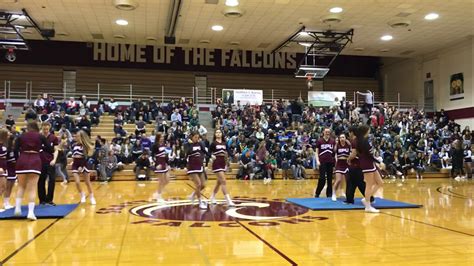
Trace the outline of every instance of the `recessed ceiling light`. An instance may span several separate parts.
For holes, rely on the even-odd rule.
[[[123,19],[118,19],[117,21],[116,19],[116,24],[119,25],[123,26],[128,25],[128,21],[127,21]]]
[[[313,43],[309,42],[298,42],[298,44],[299,44],[306,47],[310,47],[314,44]]]
[[[389,41],[393,39],[393,36],[389,35],[385,35],[381,37],[381,40],[385,41]]]
[[[210,42],[210,40],[202,39],[204,40],[200,40],[199,43],[204,44],[209,44]]]
[[[329,10],[331,13],[340,13],[344,10],[340,7],[334,7]]]
[[[66,36],[70,35],[66,32],[60,32],[56,33],[56,36]]]
[[[119,39],[125,39],[126,37],[126,36],[121,34],[117,34],[113,36],[114,38]]]
[[[223,30],[223,26],[219,25],[215,25],[211,27],[213,29],[211,30],[218,31],[222,31]]]
[[[239,5],[239,1],[237,0],[226,0],[225,3],[226,6],[234,7]]]
[[[240,42],[236,41],[232,41],[231,40],[230,45],[235,46],[241,45],[240,44]]]
[[[438,18],[439,18],[439,14],[435,13],[431,13],[427,14],[424,18],[427,20],[434,20]]]
[[[153,37],[149,36],[151,37],[147,37],[146,40],[149,41],[157,41],[157,38]]]
[[[304,31],[298,33],[300,34],[298,35],[303,36],[309,36],[309,33]]]

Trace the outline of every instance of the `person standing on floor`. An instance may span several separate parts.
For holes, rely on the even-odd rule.
[[[196,131],[190,134],[190,142],[187,147],[187,153],[186,151],[188,161],[187,168],[187,173],[194,184],[195,191],[191,194],[190,198],[193,202],[195,197],[198,199],[199,207],[201,209],[207,209],[208,207],[206,202],[201,199],[201,191],[204,189],[206,180],[203,166],[206,152],[205,147],[203,143],[199,141],[200,137],[199,133]]]
[[[53,152],[45,137],[39,133],[39,128],[36,121],[32,120],[27,123],[26,132],[19,137],[16,142],[15,150],[19,155],[16,166],[16,172],[18,176],[18,190],[16,196],[16,202],[14,214],[16,216],[21,216],[21,205],[23,196],[26,190],[28,197],[28,210],[27,219],[34,221],[37,219],[34,213],[36,196],[39,176],[41,174],[42,164],[40,153],[41,149],[46,150],[46,152]]]
[[[72,147],[72,156],[73,160],[72,165],[72,170],[78,192],[80,193],[80,203],[86,203],[86,195],[83,191],[81,187],[80,180],[80,174],[84,175],[84,181],[86,184],[87,189],[89,193],[89,197],[91,205],[96,205],[96,201],[93,194],[92,185],[90,179],[90,172],[87,166],[87,158],[91,156],[94,150],[94,146],[88,134],[85,131],[81,130],[74,134],[74,140],[75,142]]]
[[[43,122],[41,127],[42,135],[47,139],[47,144],[53,152],[48,152],[45,148],[40,152],[40,156],[42,161],[42,169],[38,183],[38,195],[39,201],[41,205],[45,205],[55,206],[55,203],[53,202],[55,185],[55,180],[56,176],[55,171],[55,166],[58,155],[58,150],[59,140],[51,130],[51,124],[48,122]],[[46,180],[48,180],[48,187],[47,192],[45,187],[46,183]]]
[[[346,176],[349,170],[348,168],[347,159],[351,151],[351,147],[350,143],[346,138],[345,134],[341,134],[338,139],[335,149],[336,155],[336,169],[335,171],[336,175],[336,179],[334,183],[333,188],[332,201],[337,201],[337,191],[342,185],[346,178]]]
[[[155,138],[155,142],[152,148],[152,154],[155,164],[155,172],[158,176],[159,182],[157,191],[155,195],[155,199],[160,203],[165,203],[165,201],[162,197],[162,195],[164,188],[170,181],[168,175],[169,168],[168,161],[168,156],[166,150],[166,146],[164,137],[161,133],[157,133]]]
[[[227,190],[225,173],[227,170],[227,159],[228,155],[227,150],[226,143],[224,139],[222,131],[218,128],[214,133],[214,138],[213,142],[210,146],[211,160],[212,170],[217,176],[217,180],[216,185],[210,198],[211,204],[216,204],[215,196],[221,188],[226,200],[228,206],[235,206]]]
[[[380,174],[375,164],[376,160],[374,157],[374,150],[369,142],[368,137],[370,132],[370,128],[365,125],[359,127],[356,134],[357,138],[357,153],[359,157],[360,166],[364,175],[364,180],[366,183],[365,196],[362,200],[363,205],[364,204],[366,212],[375,213],[381,212],[380,211],[371,206],[370,200],[377,190],[383,186],[383,182]]]
[[[333,171],[335,163],[334,150],[335,144],[335,140],[331,138],[331,131],[329,128],[325,128],[323,132],[323,137],[318,140],[316,144],[317,164],[319,167],[319,178],[315,194],[315,197],[318,198],[325,185],[327,180],[327,188],[326,193],[327,197],[332,197],[332,185]]]

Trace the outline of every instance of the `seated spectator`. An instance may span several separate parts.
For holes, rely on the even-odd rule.
[[[105,99],[102,97],[101,97],[98,102],[97,105],[97,110],[99,114],[99,116],[100,116],[105,113],[108,109],[107,104],[106,106]]]
[[[111,149],[107,155],[103,157],[102,161],[100,163],[99,172],[102,179],[101,180],[106,182],[110,181],[112,177],[114,172],[118,169],[118,163],[116,155],[114,154],[112,150]]]
[[[132,160],[137,160],[142,154],[144,152],[141,145],[141,140],[137,139],[133,145],[132,146],[132,151],[131,149],[132,155]]]
[[[94,108],[92,112],[90,112],[90,117],[91,125],[94,126],[98,126],[100,122],[100,118],[101,114],[98,110],[97,108]]]
[[[133,161],[132,154],[132,147],[128,138],[126,138],[121,145],[121,148],[119,158],[118,156],[119,162],[120,162],[124,164],[129,164]]]
[[[37,112],[41,112],[45,109],[45,105],[46,103],[42,95],[38,95],[36,100],[35,100],[33,104],[34,108]]]
[[[115,115],[118,111],[118,103],[113,99],[115,98],[111,98],[108,104],[108,107],[109,113]]]
[[[152,146],[152,142],[148,137],[146,133],[144,133],[141,135],[141,139],[140,139],[142,151],[145,151],[150,152],[151,146]]]
[[[122,137],[127,135],[127,132],[123,129],[123,125],[124,123],[123,118],[121,114],[117,114],[116,118],[114,120],[114,133],[119,135],[122,136]]]
[[[146,124],[143,120],[143,116],[140,116],[138,121],[136,123],[135,131],[135,135],[139,136],[140,135],[146,133]]]
[[[52,95],[49,95],[47,101],[45,103],[45,107],[48,113],[51,113],[55,111],[58,111],[58,106],[56,101]]]
[[[13,115],[9,114],[8,113],[7,119],[5,121],[6,128],[9,130],[11,130],[15,128],[15,121],[13,117]]]
[[[254,174],[253,170],[254,164],[254,158],[253,147],[249,147],[249,148],[245,150],[240,158],[239,165],[239,171],[237,175],[237,178],[246,180],[250,178],[251,179],[253,179]]]
[[[136,179],[137,180],[149,180],[151,173],[151,163],[147,152],[143,152],[135,161],[135,166],[134,171]]]
[[[80,100],[78,105],[79,111],[79,115],[84,116],[84,115],[88,115],[90,108],[90,103],[86,96],[84,95],[83,94]]]
[[[171,122],[176,122],[177,124],[181,124],[182,120],[182,117],[180,113],[179,114],[179,110],[177,107],[171,116]]]
[[[66,113],[69,114],[75,114],[78,110],[78,104],[75,100],[74,97],[70,97],[69,99],[70,100],[66,102]]]

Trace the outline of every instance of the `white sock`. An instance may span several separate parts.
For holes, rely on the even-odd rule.
[[[34,214],[35,202],[29,202],[28,205],[28,215],[30,215],[30,214],[34,216]]]
[[[90,193],[89,196],[90,198],[94,198],[94,197],[93,193]]]
[[[9,206],[10,204],[10,198],[8,197],[4,197],[4,206]]]
[[[16,198],[16,201],[15,210],[21,211],[21,208],[22,198]]]

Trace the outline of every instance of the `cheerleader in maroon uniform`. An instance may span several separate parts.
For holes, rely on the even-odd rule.
[[[83,175],[89,195],[90,203],[93,205],[97,204],[93,194],[92,187],[90,179],[90,172],[87,166],[87,157],[92,155],[93,149],[93,145],[88,135],[85,131],[81,130],[74,134],[74,140],[75,142],[72,147],[72,156],[73,160],[72,165],[72,171],[75,181],[77,189],[81,196],[81,203],[86,203],[86,195],[83,191],[80,184],[80,178],[79,174]]]
[[[323,132],[323,137],[318,140],[316,145],[317,163],[319,170],[319,178],[318,183],[315,194],[315,197],[318,198],[325,185],[327,179],[327,188],[326,193],[327,197],[332,197],[332,183],[333,171],[335,160],[334,154],[335,140],[330,137],[331,131],[329,128],[325,128]]]
[[[226,183],[225,172],[227,169],[226,164],[227,166],[227,151],[226,144],[223,139],[223,135],[221,130],[217,129],[214,134],[214,140],[210,147],[212,171],[217,174],[217,182],[215,187],[211,196],[211,204],[216,204],[215,196],[218,192],[220,187],[221,188],[227,202],[228,206],[235,206],[227,190]]]
[[[8,130],[6,129],[0,129],[0,195],[3,195],[5,190],[6,185],[7,169],[7,156],[8,152],[7,150]],[[5,210],[0,208],[0,212],[2,212]]]
[[[207,203],[201,200],[201,191],[204,189],[205,185],[204,166],[203,168],[204,157],[206,152],[203,144],[198,141],[200,137],[198,132],[194,132],[190,134],[191,141],[188,145],[186,154],[188,162],[187,167],[187,173],[195,185],[195,191],[191,196],[191,200],[197,197],[199,204],[199,209],[207,209]]]
[[[377,190],[382,187],[383,183],[382,179],[376,167],[375,162],[376,161],[373,155],[373,149],[368,140],[368,136],[370,131],[369,127],[365,125],[359,127],[357,131],[357,151],[359,156],[360,166],[362,170],[364,175],[364,179],[366,183],[365,197],[362,201],[366,208],[365,209],[366,212],[378,213],[378,210],[371,206],[370,200]]]
[[[334,183],[333,188],[332,201],[337,201],[337,191],[341,186],[349,170],[349,165],[348,167],[347,159],[349,156],[351,151],[351,147],[350,143],[346,138],[344,134],[340,134],[339,138],[335,148],[336,156],[336,168],[335,173],[336,179]]]
[[[14,216],[21,216],[21,205],[23,196],[25,189],[28,196],[28,210],[27,219],[32,220],[36,220],[36,216],[34,215],[34,211],[38,180],[42,169],[42,163],[40,155],[40,150],[42,149],[51,152],[51,147],[47,143],[46,138],[39,133],[39,128],[36,121],[28,121],[26,129],[27,131],[18,138],[16,142],[15,149],[19,155],[16,166],[16,172],[18,176],[18,189],[16,197],[16,202]]]
[[[15,151],[14,149],[15,143],[16,138],[15,135],[10,132],[9,139],[8,137],[7,152],[7,172],[6,188],[4,194],[4,208],[7,209],[13,208],[13,207],[10,203],[10,197],[12,190],[17,178],[16,171],[16,162],[18,155]]]
[[[162,193],[165,187],[169,182],[168,172],[169,170],[168,161],[168,157],[166,151],[166,147],[163,135],[160,133],[156,134],[155,143],[152,148],[152,155],[154,159],[155,163],[155,172],[158,176],[159,180],[158,188],[156,194],[156,199],[160,204],[165,202],[162,197]]]

